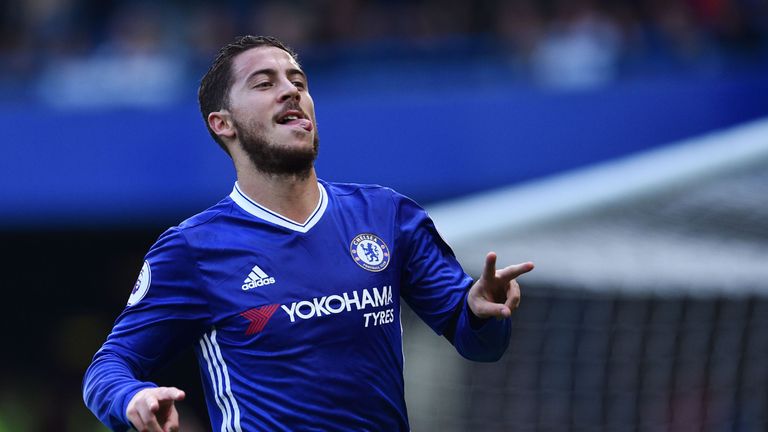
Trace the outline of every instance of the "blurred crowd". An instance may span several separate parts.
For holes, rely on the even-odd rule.
[[[193,1],[5,0],[0,8],[0,100],[36,99],[59,105],[106,104],[159,105],[180,100],[205,70],[217,48],[241,34],[273,34],[298,50],[311,71],[330,72],[341,67],[419,62],[492,65],[511,80],[556,87],[577,88],[606,84],[626,75],[682,70],[716,71],[728,66],[765,60],[768,43],[768,0],[414,0]]]

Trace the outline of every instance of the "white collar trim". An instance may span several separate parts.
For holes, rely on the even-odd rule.
[[[237,205],[250,214],[256,217],[266,221],[297,232],[306,233],[321,219],[328,205],[328,198],[326,190],[321,183],[317,183],[320,194],[319,200],[317,206],[304,223],[299,223],[268,209],[246,196],[241,190],[236,182],[230,197]]]

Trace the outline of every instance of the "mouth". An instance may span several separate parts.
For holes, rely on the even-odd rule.
[[[300,128],[310,133],[313,129],[313,125],[312,122],[302,111],[298,110],[288,110],[281,113],[277,116],[275,121],[277,124]]]

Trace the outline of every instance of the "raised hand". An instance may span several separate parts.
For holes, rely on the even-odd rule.
[[[508,318],[520,302],[520,288],[515,278],[534,269],[533,263],[527,262],[509,266],[496,271],[496,261],[497,257],[494,252],[489,252],[486,257],[484,270],[482,276],[470,289],[468,296],[468,304],[473,313],[480,318]]]
[[[175,402],[183,400],[185,396],[184,392],[174,387],[159,387],[155,388],[146,388],[136,393],[129,403],[126,412],[128,418],[136,429],[141,432],[175,432],[179,430],[179,421],[178,412],[175,406]]]

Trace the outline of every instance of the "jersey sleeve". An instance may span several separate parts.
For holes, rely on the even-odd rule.
[[[95,355],[85,374],[83,385],[83,395],[86,404],[102,422],[113,430],[122,431],[131,427],[126,415],[127,405],[138,390],[157,386],[146,380],[177,353],[190,345],[210,320],[210,313],[203,294],[202,281],[195,261],[182,232],[177,228],[172,228],[162,235],[149,251],[138,279],[129,298],[128,304],[117,319],[110,335]]]
[[[398,209],[398,246],[404,255],[402,267],[402,296],[412,309],[438,334],[444,335],[464,358],[477,361],[494,361],[502,356],[508,345],[511,332],[510,319],[500,320],[481,320],[473,315],[467,303],[467,293],[473,282],[472,278],[465,273],[448,244],[442,238],[436,229],[433,222],[424,209],[408,198],[402,197],[397,201]]]

